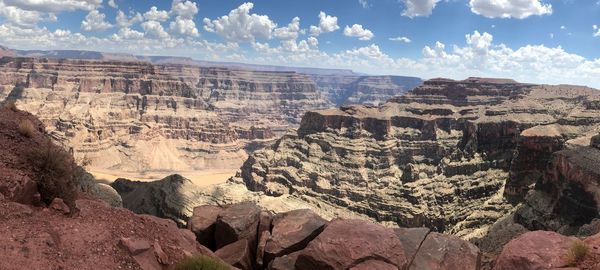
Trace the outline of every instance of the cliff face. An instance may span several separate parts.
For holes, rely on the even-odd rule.
[[[244,163],[241,176],[249,188],[277,196],[284,194],[298,194],[321,199],[367,215],[381,221],[393,221],[402,226],[423,226],[469,238],[481,235],[490,225],[510,211],[512,207],[504,197],[505,186],[511,175],[526,174],[537,167],[525,166],[534,155],[518,151],[531,145],[532,139],[521,135],[523,131],[536,126],[557,125],[561,139],[556,142],[547,138],[540,139],[547,144],[536,143],[529,151],[537,151],[542,158],[547,158],[545,153],[558,150],[563,139],[574,136],[569,127],[574,121],[579,123],[575,134],[583,135],[597,127],[594,120],[600,112],[586,109],[586,104],[597,95],[592,89],[568,86],[541,86],[521,84],[508,80],[471,78],[464,81],[437,79],[430,81],[401,97],[395,98],[378,107],[353,106],[312,112],[305,115],[297,134],[288,134],[274,144],[272,148],[256,152]],[[511,191],[527,192],[529,181],[516,176],[510,183]]]
[[[347,104],[366,104],[377,105],[383,103],[393,97],[401,95],[409,91],[422,84],[422,80],[415,77],[391,76],[368,76],[346,75],[311,75],[320,91],[333,103],[339,106]]]
[[[328,102],[321,97],[312,81],[307,76],[292,72],[268,72],[175,65],[155,65],[137,62],[66,60],[4,57],[0,61],[0,99],[14,100],[19,107],[37,115],[46,125],[55,139],[71,149],[77,159],[90,159],[92,168],[137,172],[150,171],[155,169],[184,171],[189,170],[231,168],[237,167],[246,156],[244,149],[251,142],[261,144],[273,139],[289,127],[298,124],[303,113],[308,110],[328,107]]]

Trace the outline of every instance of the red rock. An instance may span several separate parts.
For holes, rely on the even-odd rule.
[[[535,231],[526,233],[510,241],[503,249],[501,253],[496,260],[494,270],[518,270],[541,269],[548,269],[561,267],[565,265],[565,256],[573,242],[578,238],[564,236],[554,232],[540,231]]]
[[[154,250],[154,254],[156,257],[157,261],[161,264],[166,265],[171,264],[171,262],[168,255],[164,252],[162,248],[158,242],[155,242],[153,245]]]
[[[265,247],[267,243],[267,242],[271,236],[271,233],[268,231],[264,231],[261,235],[258,242],[256,254],[256,264],[258,268],[262,268],[264,264],[268,265],[268,262],[265,263],[264,259],[265,251]]]
[[[215,254],[217,256],[227,263],[235,267],[237,267],[243,270],[249,270],[253,269],[252,257],[249,245],[249,241],[247,239],[243,239],[228,245],[216,251]]]
[[[267,231],[270,232],[271,230],[272,222],[273,218],[271,214],[270,213],[265,211],[261,211],[259,218],[259,222],[258,235],[260,240],[261,234]]]
[[[52,202],[49,207],[53,209],[61,212],[65,214],[69,214],[70,213],[70,209],[64,202],[61,198],[55,198]]]
[[[412,261],[418,250],[423,242],[430,231],[428,228],[397,228],[393,230],[400,240],[402,244],[407,258]]]
[[[409,269],[414,270],[479,270],[481,262],[481,254],[477,247],[470,243],[454,236],[431,232],[427,236],[421,245],[416,254]]]
[[[206,205],[194,208],[192,216],[188,222],[187,226],[196,236],[199,243],[211,249],[216,249],[215,238],[215,229],[218,216],[222,212],[222,208],[216,206]]]
[[[268,238],[265,248],[265,262],[268,263],[273,259],[302,249],[322,231],[327,221],[312,211],[307,209],[301,209],[284,213],[276,216],[273,221],[273,227],[270,240]]]
[[[274,260],[269,263],[268,268],[270,270],[296,270],[295,264],[300,253],[301,252],[295,252],[290,254],[275,258]]]
[[[349,269],[350,270],[398,270],[398,267],[397,267],[393,265],[382,261],[374,260],[367,260],[369,261],[362,262],[355,266]]]
[[[330,222],[321,234],[311,241],[305,249],[301,250],[295,265],[297,269],[347,269],[358,264],[367,259],[380,260],[391,264],[400,269],[404,269],[408,263],[402,244],[395,234],[393,230],[389,229],[377,224],[362,220],[351,220],[337,219]]]
[[[120,244],[128,250],[131,255],[137,255],[147,250],[152,246],[150,244],[146,239],[126,238],[125,237],[120,239]]]
[[[216,246],[219,249],[227,245],[243,239],[247,239],[251,247],[255,247],[257,239],[257,232],[259,220],[260,210],[253,202],[243,202],[226,207],[219,215],[217,221],[215,230]]]

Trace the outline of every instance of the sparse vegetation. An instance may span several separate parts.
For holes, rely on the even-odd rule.
[[[35,132],[35,128],[32,122],[31,121],[26,119],[21,121],[18,127],[18,132],[22,135],[29,138],[33,137],[33,136]]]
[[[6,103],[5,101],[4,107],[9,108],[11,110],[15,112],[19,110],[18,109],[15,103],[11,101],[7,101]]]
[[[213,258],[205,256],[199,255],[201,256],[196,256],[187,258],[183,260],[176,265],[175,270],[228,270],[231,268],[224,264]]]
[[[34,179],[37,183],[41,198],[44,203],[50,204],[54,198],[60,198],[73,210],[75,210],[75,202],[77,195],[77,183],[76,177],[77,167],[72,157],[64,150],[48,141],[46,146],[30,150],[27,156],[32,166],[34,173]]]
[[[589,248],[584,242],[580,241],[575,241],[571,246],[568,251],[566,255],[566,260],[567,266],[576,266],[585,258],[589,251]]]

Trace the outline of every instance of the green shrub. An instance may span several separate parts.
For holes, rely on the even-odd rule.
[[[33,137],[33,136],[35,132],[35,128],[32,122],[31,121],[26,119],[26,120],[21,121],[18,127],[18,132],[22,135],[29,138]]]
[[[50,204],[54,198],[61,198],[70,208],[72,213],[76,210],[75,205],[75,201],[77,197],[77,190],[78,186],[76,177],[77,167],[72,157],[64,150],[48,141],[47,145],[30,150],[27,157],[31,165],[34,173],[33,177],[37,184],[42,201],[47,204]]]
[[[566,260],[567,266],[577,266],[578,263],[582,262],[584,258],[585,258],[589,251],[589,247],[584,243],[581,241],[575,241],[571,246],[568,251],[566,256]]]
[[[175,270],[227,270],[232,269],[228,265],[224,264],[213,258],[205,256],[200,255],[198,256],[190,257],[185,259],[180,262],[175,266]]]

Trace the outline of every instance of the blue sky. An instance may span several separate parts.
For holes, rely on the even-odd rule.
[[[376,74],[412,75],[424,77],[448,77],[458,79],[470,76],[510,77],[521,81],[541,83],[571,83],[600,87],[600,2],[593,0],[292,0],[262,0],[248,1],[204,0],[0,0],[0,44],[19,49],[83,49],[149,55],[165,55],[188,56],[196,59],[301,66],[348,68],[361,72]]]

